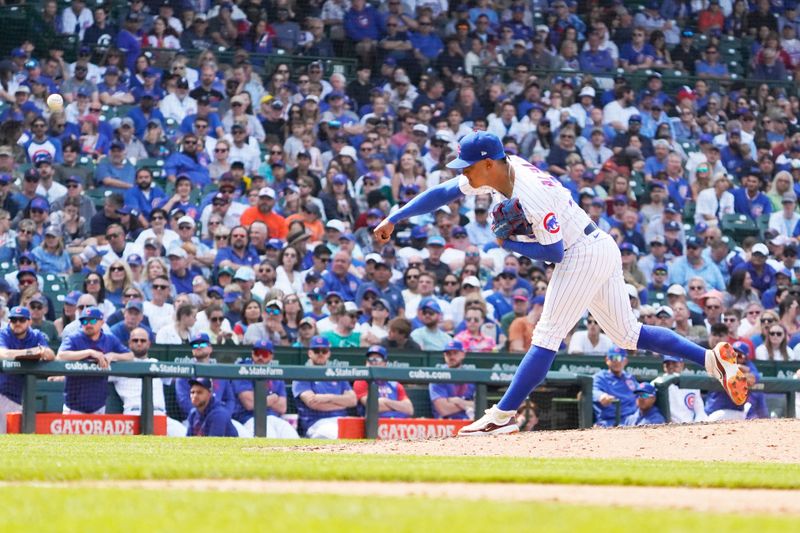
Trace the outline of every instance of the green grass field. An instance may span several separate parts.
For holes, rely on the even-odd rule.
[[[0,531],[15,530],[129,531],[186,528],[218,531],[225,526],[292,529],[300,531],[344,531],[385,529],[390,531],[503,530],[535,529],[550,531],[622,531],[656,520],[660,531],[696,531],[711,527],[734,531],[757,528],[761,531],[788,531],[796,527],[796,517],[713,515],[683,511],[613,509],[534,503],[463,502],[447,499],[281,495],[234,492],[216,493],[152,489],[100,489],[24,486],[25,481],[50,481],[137,479],[316,479],[327,480],[520,482],[754,488],[800,488],[800,465],[563,459],[554,460],[482,457],[428,457],[325,454],[319,446],[304,454],[275,448],[276,441],[225,439],[171,439],[147,437],[5,436],[0,439],[0,480],[13,483],[0,488],[5,511],[0,518]]]

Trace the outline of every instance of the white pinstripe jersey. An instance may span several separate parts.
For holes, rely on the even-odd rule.
[[[515,176],[512,197],[518,198],[533,229],[533,236],[540,244],[551,244],[563,239],[564,249],[570,248],[578,239],[584,237],[584,230],[591,221],[587,214],[574,202],[570,193],[557,179],[518,156],[508,156]],[[466,176],[462,175],[458,178],[460,190],[466,195],[497,193],[494,189],[488,186],[475,188],[470,185]]]

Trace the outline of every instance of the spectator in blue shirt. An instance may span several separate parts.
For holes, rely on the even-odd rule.
[[[718,48],[714,45],[709,45],[703,54],[703,59],[696,61],[695,66],[696,76],[701,77],[728,78],[729,74],[727,64],[719,62],[719,53]]]
[[[636,400],[637,410],[623,421],[622,425],[631,426],[665,424],[666,421],[663,415],[655,404],[656,400],[656,388],[650,383],[644,383],[639,384],[634,392]]]
[[[776,281],[776,273],[773,267],[766,263],[769,251],[766,245],[762,243],[756,243],[751,250],[751,255],[749,260],[741,263],[734,268],[733,272],[744,270],[750,272],[752,287],[762,294],[775,285]]]
[[[152,170],[143,167],[136,170],[135,177],[135,185],[124,193],[125,206],[134,208],[148,220],[153,209],[164,203],[167,199],[167,195],[159,186],[153,185]]]
[[[428,388],[433,411],[435,418],[468,420],[474,418],[475,385],[467,383],[431,383]],[[445,362],[448,368],[455,369],[461,368],[466,354],[462,343],[457,340],[450,340],[443,350]]]
[[[338,418],[347,416],[347,409],[355,407],[357,403],[357,397],[349,383],[345,381],[294,381],[292,385],[292,393],[295,398],[299,417],[300,433],[309,438],[320,438],[333,439],[338,438]],[[316,336],[311,339],[307,355],[312,366],[326,366],[331,355],[330,342],[325,337]]]
[[[155,94],[151,92],[143,91],[140,95],[139,105],[129,110],[128,115],[134,122],[134,128],[136,137],[141,139],[144,135],[149,121],[153,120],[157,121],[163,127],[165,119],[157,105],[157,98]]]
[[[207,159],[204,153],[198,149],[198,138],[194,133],[185,134],[182,140],[183,151],[173,153],[167,160],[164,167],[168,180],[174,183],[178,175],[185,175],[189,176],[194,186],[199,188],[203,188],[211,182],[207,165]]]
[[[579,60],[581,71],[594,74],[610,73],[616,66],[614,59],[608,50],[599,48],[601,44],[601,35],[593,30],[588,37],[588,46],[590,47],[579,54]]]
[[[692,237],[686,240],[686,255],[676,258],[669,271],[670,277],[670,285],[674,284],[678,284],[686,287],[690,279],[694,277],[701,277],[706,283],[707,287],[721,291],[725,291],[725,286],[724,279],[718,267],[711,262],[705,260],[702,256],[702,252],[705,246],[704,240],[699,237]]]
[[[760,191],[761,182],[757,174],[759,170],[757,166],[747,172],[741,179],[742,186],[733,190],[732,193],[734,197],[734,211],[737,213],[747,215],[756,222],[763,215],[769,215],[772,211],[772,205],[768,196],[764,193]]]
[[[115,337],[102,331],[104,323],[103,312],[97,307],[86,307],[79,316],[81,331],[64,338],[58,350],[57,359],[64,361],[84,361],[95,364],[102,369],[107,369],[112,361],[124,361],[133,359],[133,353]],[[66,376],[65,387],[64,414],[103,414],[105,410],[108,384],[108,379],[106,375],[94,376]]]
[[[619,52],[620,66],[629,72],[650,68],[656,54],[652,46],[645,39],[646,33],[644,28],[638,27],[632,31],[632,41],[621,47]]]
[[[191,403],[192,407],[187,422],[187,437],[238,437],[238,433],[232,422],[231,413],[220,404],[213,394],[213,381],[209,378],[196,378],[189,380]]]
[[[628,361],[626,352],[622,348],[614,347],[606,355],[606,363],[609,369],[596,373],[593,377],[593,407],[596,426],[609,427],[616,425],[616,407],[615,402],[619,402],[620,422],[636,412],[636,399],[634,393],[638,385],[636,378],[624,370]]]
[[[367,5],[365,0],[352,0],[350,9],[344,15],[343,22],[345,33],[348,40],[355,44],[355,51],[361,58],[368,59],[374,53],[377,43],[380,39],[383,32],[383,21],[379,12],[370,5]]]
[[[433,21],[428,17],[421,17],[418,21],[419,28],[417,32],[410,32],[409,39],[413,47],[413,51],[415,58],[419,61],[421,65],[427,65],[434,61],[442,51],[444,47],[443,43],[439,36],[433,30]]]
[[[55,355],[50,348],[47,336],[38,330],[32,328],[30,311],[26,307],[18,306],[12,308],[9,313],[9,324],[0,330],[0,359],[12,360],[20,356],[26,356],[39,355],[42,361],[54,360]],[[22,412],[22,395],[25,378],[22,374],[12,374],[0,373],[0,434],[6,433],[6,414],[12,412]]]
[[[106,190],[124,195],[130,189],[134,186],[135,176],[135,167],[125,157],[125,145],[119,141],[112,141],[108,158],[104,159],[97,167],[95,171],[95,183],[99,186],[104,186]]]
[[[355,301],[361,280],[351,273],[349,271],[351,264],[351,257],[347,252],[341,251],[334,254],[330,270],[326,271],[322,277],[324,284],[324,288],[326,292],[334,291],[341,294],[345,301]]]

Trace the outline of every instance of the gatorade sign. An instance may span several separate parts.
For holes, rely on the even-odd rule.
[[[137,435],[141,433],[139,416],[125,415],[67,415],[55,413],[47,413],[36,415],[36,434],[75,435]],[[21,413],[9,413],[7,417],[7,433],[21,433],[22,417]],[[154,435],[166,435],[166,416],[154,416]]]

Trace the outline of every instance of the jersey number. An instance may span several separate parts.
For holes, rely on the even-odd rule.
[[[560,183],[551,176],[529,162],[526,162],[522,164],[526,168],[530,169],[533,173],[539,180],[544,186],[555,187]]]

